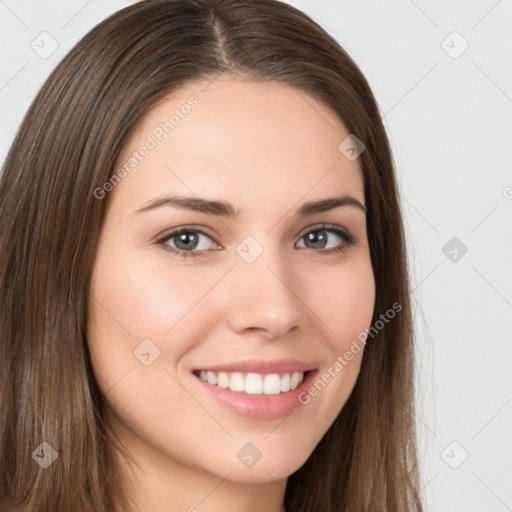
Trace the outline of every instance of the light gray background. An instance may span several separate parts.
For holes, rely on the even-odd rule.
[[[287,0],[319,22],[352,55],[369,80],[381,109],[393,145],[408,236],[418,344],[418,394],[417,414],[422,462],[422,477],[428,512],[501,512],[512,509],[512,350],[510,340],[512,301],[511,257],[512,251],[512,154],[512,4],[511,0],[457,1],[394,0],[390,2]],[[0,0],[0,161],[4,159],[13,136],[29,104],[48,74],[77,40],[107,15],[133,2],[118,0],[54,0],[41,2],[25,0]]]

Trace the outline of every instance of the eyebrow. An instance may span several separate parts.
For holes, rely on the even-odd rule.
[[[151,200],[142,207],[134,212],[134,215],[149,211],[163,206],[199,212],[207,214],[229,218],[237,218],[243,211],[236,208],[228,202],[213,200],[209,200],[197,197],[190,197],[179,195],[166,195]],[[366,208],[360,201],[353,197],[348,195],[344,195],[336,197],[328,198],[303,204],[297,211],[297,217],[304,217],[324,212],[341,207],[354,207],[366,213]]]

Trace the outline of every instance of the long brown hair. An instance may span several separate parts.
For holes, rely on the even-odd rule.
[[[374,323],[396,302],[402,306],[395,318],[368,340],[356,385],[344,408],[304,465],[289,477],[284,501],[288,512],[386,511],[390,512],[421,511],[414,419],[413,336],[404,236],[391,151],[374,96],[356,64],[329,34],[298,9],[275,0],[145,0],[111,15],[80,40],[48,78],[26,114],[8,154],[0,180],[1,227],[0,320],[0,454],[0,510],[5,511],[62,511],[107,512],[130,509],[124,500],[104,419],[106,402],[94,380],[87,345],[87,310],[89,283],[106,204],[93,193],[113,176],[123,146],[140,117],[168,94],[191,81],[214,79],[222,73],[233,73],[254,81],[277,81],[314,96],[334,110],[346,126],[366,147],[359,160],[364,175],[368,238],[376,286]],[[44,469],[36,460],[54,454],[58,459]]]

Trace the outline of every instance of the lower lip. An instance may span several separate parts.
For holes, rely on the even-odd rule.
[[[237,392],[233,391],[228,388],[221,388],[203,381],[198,376],[192,375],[207,393],[216,400],[239,415],[247,418],[263,420],[277,419],[288,415],[302,405],[299,399],[299,395],[303,392],[307,390],[317,371],[308,371],[301,384],[293,390],[275,395],[253,395],[242,392]]]

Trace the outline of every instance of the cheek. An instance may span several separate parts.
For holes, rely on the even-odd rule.
[[[130,379],[138,372],[146,368],[136,356],[150,352],[151,368],[160,370],[174,367],[182,355],[187,352],[208,328],[205,318],[216,318],[212,301],[202,300],[222,274],[209,272],[201,276],[181,268],[172,273],[161,264],[167,260],[157,253],[149,257],[134,250],[120,251],[116,249],[123,245],[118,241],[111,244],[104,243],[98,252],[91,283],[89,302],[88,342],[97,380],[103,390],[110,390],[127,372],[131,372]]]
[[[88,343],[95,376],[99,386],[121,423],[145,438],[148,428],[157,432],[159,428],[173,424],[172,410],[186,410],[185,396],[181,394],[166,369],[174,367],[177,359],[189,349],[186,337],[173,336],[174,325],[177,331],[187,319],[187,315],[199,299],[208,290],[208,282],[203,282],[192,290],[184,275],[175,272],[171,281],[168,276],[163,276],[158,268],[141,259],[135,252],[126,251],[130,256],[105,245],[98,253],[91,282],[88,327]],[[161,432],[161,439],[165,439],[165,434]]]
[[[315,309],[325,328],[325,338],[330,345],[332,350],[339,355],[349,348],[352,342],[370,325],[374,309],[375,295],[375,283],[370,260],[359,259],[350,264],[340,266],[338,271],[326,274],[322,282],[316,282],[321,294],[317,299],[318,308]]]
[[[317,323],[324,328],[326,346],[325,360],[314,381],[308,389],[299,399],[307,407],[316,408],[314,426],[318,438],[322,436],[340,412],[352,391],[360,371],[364,347],[362,335],[370,325],[374,309],[375,295],[375,283],[370,259],[360,258],[339,266],[336,271],[332,270],[323,277],[317,274],[317,285],[322,294],[316,300],[318,305],[315,312],[322,321]]]
[[[205,276],[204,280],[196,278],[189,272],[178,270],[172,274],[161,265],[162,257],[158,255],[154,258],[147,256],[143,257],[135,252],[130,256],[107,250],[98,255],[91,286],[92,305],[91,318],[95,318],[102,329],[111,330],[111,334],[118,333],[113,339],[130,339],[132,344],[147,338],[163,341],[172,338],[172,330],[185,320],[201,298],[209,291],[217,276]]]

